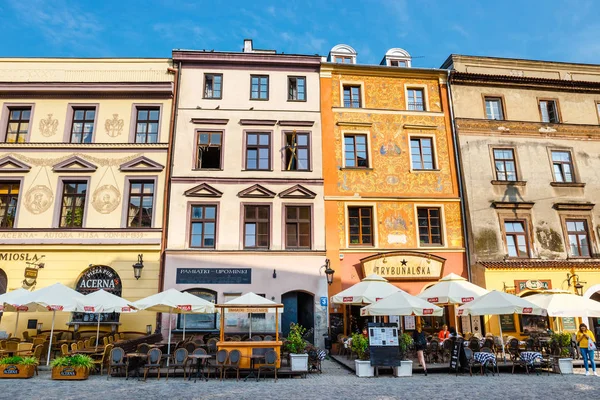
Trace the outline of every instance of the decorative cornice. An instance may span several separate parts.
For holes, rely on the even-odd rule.
[[[120,165],[119,170],[125,172],[149,172],[162,171],[165,167],[159,163],[152,160],[144,156],[140,156],[140,157],[122,164]]]
[[[403,127],[404,129],[408,129],[427,130],[434,130],[438,129],[438,126],[436,125],[426,125],[408,124],[404,124]]]
[[[561,211],[565,210],[574,211],[590,211],[594,208],[595,204],[591,203],[587,202],[589,203],[554,203],[553,207],[557,210]]]
[[[371,127],[373,124],[370,122],[363,122],[343,121],[339,121],[335,123],[338,126],[352,126],[367,127]]]
[[[547,89],[555,91],[584,92],[600,92],[600,82],[580,81],[576,80],[556,79],[502,75],[496,75],[472,73],[453,71],[451,75],[451,84],[475,85],[510,86],[522,88]]]
[[[136,151],[141,149],[148,152],[151,149],[168,150],[168,143],[92,143],[88,144],[76,143],[67,143],[59,142],[45,143],[37,142],[33,143],[27,142],[25,143],[0,143],[0,150],[4,149],[8,150],[21,149],[62,149],[87,151],[94,150],[101,150],[106,151],[107,149],[116,150],[131,150]]]
[[[257,184],[239,192],[237,197],[246,198],[273,198],[277,195],[275,193],[258,184]]]
[[[493,201],[492,204],[496,209],[530,209],[534,206],[535,202],[509,202]]]
[[[600,269],[600,261],[596,260],[539,260],[525,259],[523,260],[497,261],[479,261],[476,263],[488,269],[573,269],[582,269],[586,268]]]
[[[504,121],[480,119],[456,118],[456,124],[460,133],[470,133],[493,134],[505,136],[526,136],[543,137],[600,139],[600,125],[568,124],[550,124],[541,122],[525,121]]]
[[[281,192],[277,195],[281,198],[286,198],[307,199],[314,199],[317,194],[304,187],[300,185],[296,185],[286,190]]]
[[[19,173],[28,172],[32,167],[25,163],[10,156],[7,156],[0,159],[0,173]]]
[[[229,119],[222,119],[202,118],[191,118],[191,123],[195,124],[208,125],[226,125],[229,121]]]
[[[171,98],[173,90],[173,82],[158,82],[154,83],[138,82],[107,82],[89,83],[81,82],[79,83],[71,82],[0,82],[0,98],[14,97],[31,98],[89,98],[93,97],[104,98]]]
[[[315,121],[306,121],[286,120],[280,120],[277,125],[284,126],[302,126],[307,127],[314,126]]]
[[[81,172],[93,172],[97,170],[97,166],[88,161],[87,161],[82,158],[77,156],[74,156],[53,166],[52,170],[55,172],[72,172],[76,173]]]
[[[265,126],[274,126],[277,122],[277,120],[272,120],[252,119],[240,119],[239,121],[240,125],[244,125]]]
[[[243,65],[247,66],[258,65],[271,66],[275,65],[299,68],[308,68],[313,69],[317,72],[321,62],[320,56],[316,55],[312,56],[308,55],[256,53],[216,52],[212,51],[174,50],[172,54],[174,62],[178,62],[204,64],[224,64]]]
[[[189,197],[201,197],[218,198],[222,197],[222,192],[209,185],[205,183],[203,183],[190,189],[184,192],[184,196]]]

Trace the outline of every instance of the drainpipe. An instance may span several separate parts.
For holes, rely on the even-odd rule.
[[[163,197],[164,201],[163,211],[161,243],[159,275],[158,292],[164,291],[164,278],[166,257],[165,252],[167,244],[168,232],[168,218],[170,205],[171,183],[171,179],[173,160],[173,149],[174,145],[175,131],[177,124],[177,116],[179,93],[181,63],[179,61],[178,68],[167,68],[168,72],[174,74],[174,82],[172,106],[168,142],[167,163],[165,173],[166,179]],[[156,322],[157,332],[162,328],[162,313],[157,313]]]
[[[451,122],[451,127],[455,150],[454,154],[457,173],[458,185],[462,217],[462,228],[465,245],[468,277],[468,281],[472,282],[471,260],[470,247],[470,237],[468,233],[468,218],[465,194],[461,159],[462,161],[461,153],[455,121],[454,115],[452,94],[451,85],[451,71],[447,69],[448,95],[448,99]]]

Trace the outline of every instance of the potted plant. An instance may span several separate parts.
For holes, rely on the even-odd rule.
[[[395,376],[399,377],[412,376],[413,361],[407,359],[408,349],[412,345],[413,341],[410,335],[406,333],[402,333],[398,338],[399,342],[400,355],[401,359],[400,366],[394,368]]]
[[[90,369],[94,366],[92,358],[86,355],[77,354],[76,355],[70,356],[58,357],[51,362],[52,372],[52,379],[57,380],[84,380],[88,378]]]
[[[374,368],[370,362],[369,346],[368,339],[364,337],[362,333],[356,333],[352,335],[351,342],[351,347],[352,351],[356,353],[358,357],[355,361],[355,372],[358,377],[374,377]]]
[[[571,356],[570,358],[571,334],[562,332],[564,333],[556,333],[552,334],[550,342],[550,346],[552,350],[553,355],[558,357],[558,365],[559,369],[562,374],[573,374],[573,359]]]
[[[35,357],[25,357],[15,356],[13,357],[7,357],[0,359],[0,378],[20,378],[20,379],[33,377],[38,361]]]
[[[300,325],[295,323],[290,323],[290,331],[286,340],[285,350],[289,352],[291,370],[295,371],[308,372],[308,354],[305,352],[306,342],[303,337],[306,332],[306,329]]]

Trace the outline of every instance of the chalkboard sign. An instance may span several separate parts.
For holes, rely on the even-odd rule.
[[[463,351],[463,340],[459,339],[450,339],[453,340],[453,346],[451,351],[450,364],[450,372],[459,372],[461,356]]]
[[[563,330],[575,330],[577,329],[575,319],[574,317],[564,317],[562,318]]]
[[[516,331],[515,324],[514,314],[506,314],[504,315],[500,315],[500,319],[501,327],[503,332],[514,332]]]
[[[396,324],[388,323],[368,323],[369,340],[370,362],[371,366],[381,366],[392,367],[399,366],[401,360],[398,342],[398,328]]]

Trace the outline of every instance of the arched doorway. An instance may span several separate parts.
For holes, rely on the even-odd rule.
[[[217,318],[215,313],[212,314],[189,314],[184,317],[182,314],[178,314],[177,325],[177,329],[183,330],[185,319],[185,325],[186,331],[211,331],[218,329],[216,325]],[[201,298],[212,303],[216,303],[217,296],[217,292],[209,289],[199,288],[192,288],[184,291]]]
[[[583,295],[583,297],[600,302],[600,284],[597,284],[590,287]],[[600,318],[589,318],[589,323],[590,328],[596,334],[596,338],[600,337]]]
[[[3,270],[1,268],[0,271],[0,295],[6,293],[7,291],[7,276]],[[0,321],[1,319],[3,314],[4,313],[0,312]]]
[[[308,333],[307,338],[309,342],[314,343],[314,295],[310,293],[301,291],[291,291],[282,295],[282,302],[284,306],[284,311],[282,315],[282,332],[283,336],[288,336],[290,329],[290,324],[295,323],[299,324],[306,328]]]

